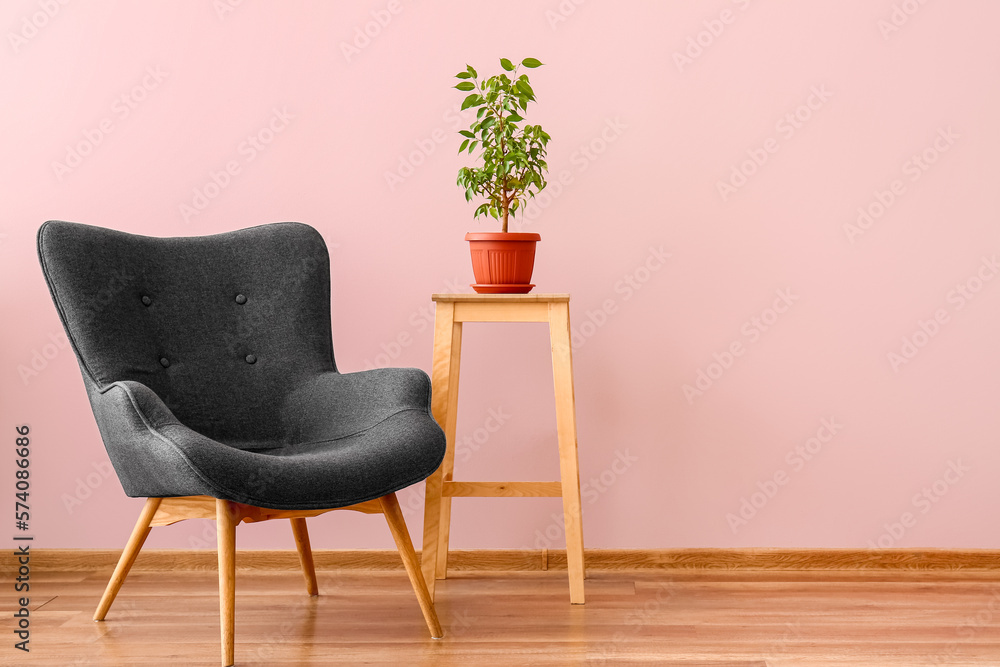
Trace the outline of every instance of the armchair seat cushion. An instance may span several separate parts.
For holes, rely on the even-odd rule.
[[[204,494],[261,507],[280,509],[320,509],[341,507],[377,498],[423,480],[439,466],[444,453],[442,432],[425,409],[412,408],[400,411],[360,431],[337,438],[281,445],[268,449],[244,450],[212,442],[180,425],[167,426],[162,433],[175,443],[206,486]]]
[[[374,499],[421,481],[439,467],[445,451],[444,434],[430,414],[430,384],[426,374],[417,369],[392,368],[346,374],[331,372],[320,374],[289,395],[281,411],[285,438],[244,442],[220,442],[195,431],[180,422],[154,392],[137,381],[120,382],[90,393],[108,443],[116,468],[131,471],[121,479],[127,494],[134,497],[155,496],[208,495],[251,505],[277,509],[323,509],[341,507]]]

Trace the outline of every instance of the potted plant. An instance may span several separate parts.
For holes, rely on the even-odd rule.
[[[536,99],[527,74],[517,74],[521,67],[532,69],[543,65],[538,59],[526,58],[517,66],[505,57],[499,60],[504,72],[481,80],[472,65],[456,75],[461,81],[454,87],[468,94],[462,104],[461,109],[478,108],[476,118],[468,130],[459,131],[464,138],[458,151],[471,154],[478,149],[479,166],[460,168],[456,184],[464,189],[467,202],[478,196],[486,200],[475,209],[474,216],[488,215],[502,222],[500,233],[469,232],[465,238],[469,241],[476,284],[472,285],[478,293],[527,293],[535,286],[530,283],[538,234],[508,232],[508,219],[524,208],[527,198],[532,197],[546,187],[546,147],[550,137],[540,126],[525,123],[523,116],[528,104]]]

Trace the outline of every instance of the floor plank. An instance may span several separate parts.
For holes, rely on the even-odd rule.
[[[668,667],[811,667],[948,665],[958,667],[1000,665],[1000,583],[995,574],[899,573],[877,577],[862,573],[589,571],[586,606],[569,605],[565,572],[459,572],[438,584],[437,607],[447,637],[430,640],[405,573],[397,571],[319,571],[320,597],[308,598],[299,571],[242,571],[237,574],[236,664],[260,666],[322,665],[463,666],[490,665],[662,665]],[[104,623],[90,620],[111,571],[33,574],[31,585],[31,653],[14,651],[10,638],[0,652],[0,665],[217,665],[219,649],[217,577],[213,571],[132,572]],[[5,609],[13,608],[10,594],[1,600]]]

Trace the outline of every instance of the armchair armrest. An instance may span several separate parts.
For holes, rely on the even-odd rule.
[[[191,464],[176,438],[167,437],[162,430],[169,428],[176,432],[177,427],[187,431],[196,438],[207,440],[184,428],[159,397],[146,385],[133,381],[122,381],[99,387],[89,379],[85,378],[93,411],[107,451],[126,494],[132,497],[150,497],[206,494],[209,488]]]

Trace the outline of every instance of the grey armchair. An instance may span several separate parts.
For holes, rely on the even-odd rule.
[[[204,237],[152,238],[74,223],[49,221],[38,232],[38,256],[53,299],[81,367],[84,382],[103,441],[127,496],[148,498],[94,617],[103,621],[151,528],[189,518],[217,519],[223,665],[234,664],[235,528],[238,523],[289,517],[310,595],[318,593],[305,519],[338,508],[385,514],[432,637],[443,636],[394,492],[426,478],[442,463],[445,436],[430,414],[430,381],[418,369],[381,369],[343,375],[336,370],[331,336],[329,256],[322,237],[311,227],[296,223],[278,223]]]

